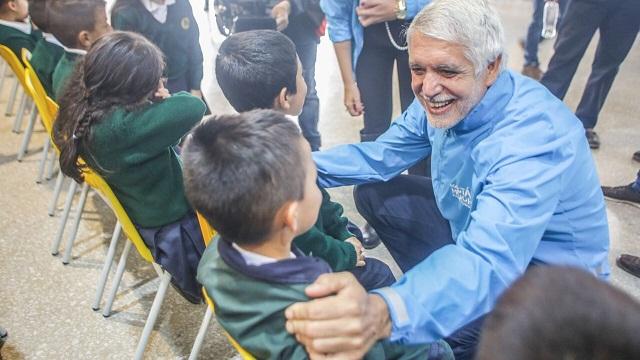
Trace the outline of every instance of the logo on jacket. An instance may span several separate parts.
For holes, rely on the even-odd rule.
[[[467,188],[463,188],[455,184],[451,184],[450,187],[451,187],[452,195],[459,200],[460,203],[465,206],[469,208],[471,208],[472,199],[472,195],[470,190],[467,186]]]

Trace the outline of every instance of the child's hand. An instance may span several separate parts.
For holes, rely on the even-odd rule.
[[[170,95],[169,91],[165,88],[163,79],[160,80],[160,81],[157,89],[152,100],[153,101],[160,101],[170,97]]]
[[[356,267],[362,267],[366,265],[365,260],[364,253],[364,249],[362,245],[358,239],[354,237],[352,237],[345,240],[345,242],[347,242],[353,245],[356,251],[357,260],[356,261]]]

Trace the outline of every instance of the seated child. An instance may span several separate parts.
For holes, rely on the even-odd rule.
[[[42,32],[43,37],[36,44],[33,50],[30,62],[42,84],[48,96],[53,98],[52,81],[52,77],[56,66],[64,53],[63,45],[48,31],[48,12],[47,5],[50,0],[29,0],[29,13],[32,21]]]
[[[112,30],[107,20],[104,0],[48,0],[48,12],[49,18],[47,30],[63,45],[65,50],[52,75],[52,88],[55,101],[59,99],[60,95],[80,57],[84,56],[93,43],[102,35]]]
[[[23,47],[32,52],[37,42],[41,37],[41,33],[33,28],[28,19],[29,13],[29,3],[25,0],[0,0],[0,44],[6,46],[12,50],[21,61],[21,52]]]
[[[216,60],[216,77],[225,96],[238,113],[254,109],[273,109],[285,114],[295,116],[299,115],[302,109],[307,91],[306,83],[302,75],[302,68],[291,40],[280,32],[268,30],[254,30],[235,34],[224,40],[220,47]],[[379,260],[371,258],[364,258],[363,249],[358,239],[347,230],[348,219],[343,216],[343,209],[341,205],[331,201],[329,194],[321,188],[322,201],[317,222],[309,231],[297,237],[294,241],[294,245],[306,254],[321,258],[329,264],[333,271],[351,271],[368,291],[392,284],[395,280],[388,266]]]
[[[132,219],[157,263],[172,275],[172,282],[186,299],[195,303],[201,302],[201,287],[196,280],[197,266],[205,247],[196,217],[184,196],[181,163],[174,147],[191,128],[202,119],[206,107],[201,100],[185,92],[169,95],[161,80],[164,69],[163,55],[159,49],[142,36],[128,32],[113,32],[98,39],[78,65],[60,101],[60,110],[54,125],[54,140],[60,151],[60,167],[64,174],[79,182],[83,181],[82,169],[78,162],[80,157],[93,169],[103,176]]]
[[[193,130],[183,149],[185,187],[188,199],[220,234],[206,250],[198,268],[198,279],[215,302],[217,320],[244,349],[259,359],[300,359],[307,358],[304,348],[285,329],[284,310],[293,303],[308,300],[303,290],[321,274],[331,272],[329,264],[319,258],[307,256],[292,244],[294,238],[309,230],[315,223],[323,198],[316,183],[317,176],[309,145],[296,126],[282,114],[271,110],[255,110],[236,115],[219,116],[204,121]],[[440,358],[452,358],[452,351],[443,340],[433,345],[405,346],[382,342],[375,345],[367,355],[366,359],[427,359],[432,353]]]

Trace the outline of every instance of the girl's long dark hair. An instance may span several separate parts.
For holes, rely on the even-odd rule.
[[[54,123],[53,140],[60,150],[60,168],[63,173],[78,182],[83,182],[82,168],[78,162],[79,155],[90,156],[91,128],[117,107],[133,110],[147,103],[158,88],[164,69],[164,62],[162,52],[146,38],[131,32],[113,32],[102,37],[95,42],[84,58],[77,64],[72,76],[58,100],[60,107],[57,119]]]

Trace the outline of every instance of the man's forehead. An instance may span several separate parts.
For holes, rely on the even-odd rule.
[[[421,34],[413,34],[410,38],[408,50],[410,64],[418,64],[435,66],[439,64],[455,64],[462,65],[468,62],[464,53],[464,48],[462,45]]]

